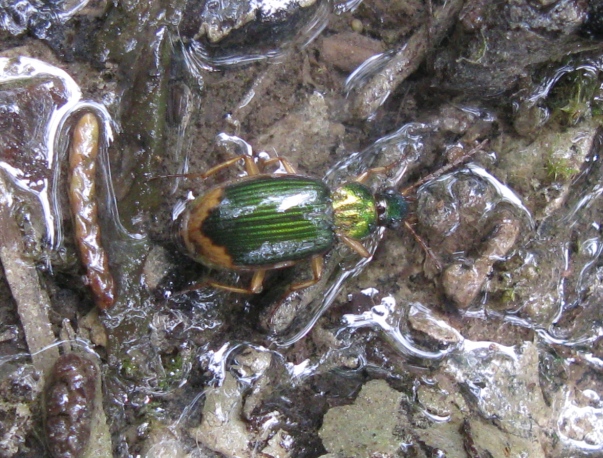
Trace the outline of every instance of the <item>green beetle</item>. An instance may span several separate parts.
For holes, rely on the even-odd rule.
[[[373,168],[332,191],[320,180],[298,175],[286,159],[279,157],[263,161],[263,167],[279,162],[287,173],[277,174],[261,173],[257,165],[250,156],[242,155],[231,159],[197,176],[204,179],[242,160],[249,176],[216,187],[190,202],[179,218],[178,231],[180,244],[189,256],[208,267],[253,272],[253,277],[248,288],[235,287],[209,280],[203,284],[234,292],[245,293],[260,293],[266,271],[291,266],[302,260],[310,259],[313,274],[311,279],[291,285],[288,290],[293,291],[308,287],[318,282],[322,276],[323,256],[339,240],[363,257],[371,256],[361,242],[380,226],[392,228],[398,227],[408,215],[408,203],[400,192],[390,189],[374,194],[364,183],[371,175],[386,173],[387,167]]]

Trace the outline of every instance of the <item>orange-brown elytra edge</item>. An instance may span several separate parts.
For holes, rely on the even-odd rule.
[[[211,211],[219,205],[222,199],[223,193],[223,188],[216,188],[205,195],[196,206],[194,211],[189,212],[188,219],[187,230],[182,231],[182,238],[187,249],[192,253],[198,253],[208,264],[218,267],[234,268],[233,262],[225,247],[217,245],[209,238],[204,235],[202,228],[203,223],[206,219]]]

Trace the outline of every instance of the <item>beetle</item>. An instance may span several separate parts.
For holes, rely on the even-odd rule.
[[[266,271],[288,267],[304,260],[311,260],[312,278],[289,286],[290,292],[313,286],[321,279],[325,254],[340,241],[364,258],[371,255],[361,242],[380,227],[395,229],[404,223],[425,249],[430,253],[405,220],[409,213],[409,204],[404,192],[389,188],[375,193],[365,184],[371,176],[385,174],[393,165],[373,168],[332,190],[323,181],[298,174],[286,158],[280,157],[263,160],[262,171],[249,155],[241,155],[230,159],[200,174],[183,175],[205,179],[243,160],[247,176],[215,187],[189,202],[177,220],[177,241],[184,252],[194,260],[211,268],[254,273],[247,288],[233,286],[209,280],[188,290],[206,285],[233,292],[254,294],[262,291]],[[481,148],[484,143],[435,173],[439,174],[454,167]],[[285,173],[265,173],[265,167],[279,162]],[[411,187],[416,187],[436,174],[432,174]]]

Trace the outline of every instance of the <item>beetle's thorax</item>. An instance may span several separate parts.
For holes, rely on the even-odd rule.
[[[346,236],[356,240],[359,240],[368,236],[376,229],[378,219],[376,201],[370,189],[364,185],[358,182],[348,182],[339,187],[332,192],[332,204],[334,212],[334,221],[335,231],[340,235]]]

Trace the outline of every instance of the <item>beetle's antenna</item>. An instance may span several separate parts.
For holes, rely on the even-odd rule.
[[[482,150],[484,146],[488,143],[488,138],[480,143],[468,152],[455,160],[423,178],[419,180],[410,186],[402,190],[401,194],[405,196],[411,191],[421,186],[427,182],[432,180],[457,167],[478,152]]]
[[[159,175],[153,176],[148,178],[149,181],[160,180],[158,179],[177,178],[184,178],[189,179],[204,178],[203,173],[189,173],[181,174],[183,173],[179,174],[175,174]]]
[[[410,223],[405,221],[404,224],[406,228],[416,240],[426,254],[428,256],[432,259],[435,264],[437,271],[440,272],[442,271],[442,265],[440,260],[433,252],[425,242],[417,233],[413,228]]]

